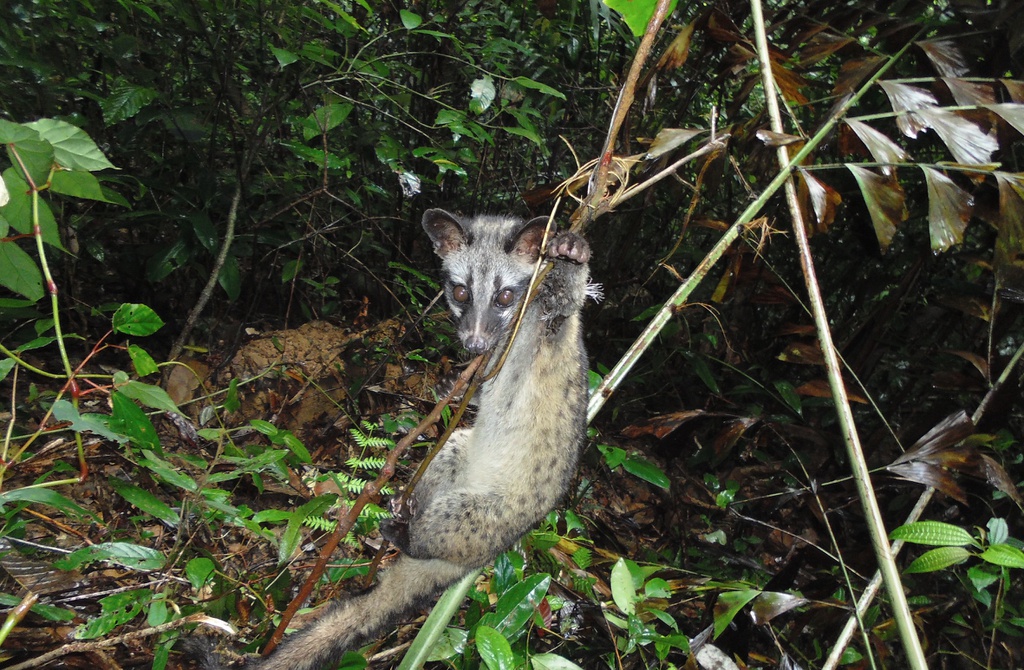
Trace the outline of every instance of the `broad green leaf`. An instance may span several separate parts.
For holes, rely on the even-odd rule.
[[[7,146],[8,155],[11,160],[12,166],[16,166],[21,177],[30,179],[36,189],[42,189],[46,184],[55,161],[53,148],[50,143],[41,139],[29,139]]]
[[[634,614],[636,610],[636,591],[633,578],[624,559],[620,557],[611,570],[610,584],[613,600],[617,608],[625,614],[630,615]]]
[[[948,523],[936,521],[920,521],[901,526],[891,531],[889,539],[933,546],[960,546],[977,545],[976,541],[969,532],[962,528]]]
[[[166,461],[162,459],[154,453],[148,450],[144,450],[143,453],[145,457],[139,461],[140,465],[148,469],[161,479],[167,483],[177,487],[194,493],[199,490],[197,483],[189,476],[183,473]]]
[[[634,456],[630,456],[623,461],[622,465],[624,470],[637,477],[643,480],[667,490],[670,488],[670,481],[667,475],[657,466],[644,459]]]
[[[3,177],[9,191],[10,200],[6,205],[0,208],[0,215],[6,220],[8,224],[20,233],[27,235],[34,235],[34,223],[32,201],[28,183],[22,179],[13,167],[4,170]],[[59,249],[64,249],[53,213],[46,201],[41,199],[38,203],[38,221],[43,241],[52,246]]]
[[[0,240],[0,285],[29,299],[34,302],[42,299],[45,295],[42,273],[32,256],[24,251],[12,240]]]
[[[147,336],[153,334],[165,324],[152,309],[143,304],[123,303],[112,316],[112,328],[115,332],[138,336]]]
[[[51,180],[51,190],[56,193],[69,196],[104,202],[111,202],[95,176],[89,172],[81,171],[57,170]]]
[[[149,449],[159,454],[162,450],[156,430],[148,416],[127,395],[115,390],[111,395],[112,409],[109,428],[129,438],[131,443],[142,449]]]
[[[1006,520],[999,517],[993,517],[987,522],[986,527],[988,532],[987,539],[990,545],[1005,544],[1009,536],[1009,528]]]
[[[0,119],[0,144],[10,144],[30,140],[39,140],[40,136],[37,131],[23,124],[14,123],[6,120]]]
[[[300,540],[303,523],[307,517],[320,515],[338,500],[335,494],[329,494],[316,497],[287,514],[288,522],[278,547],[278,561],[282,565],[290,560],[298,546]]]
[[[515,670],[515,660],[509,643],[502,634],[495,630],[486,626],[478,626],[476,630],[476,645],[481,657],[489,670]]]
[[[9,504],[21,502],[48,505],[70,516],[81,517],[91,517],[91,513],[51,488],[21,488],[7,491],[0,492],[0,509]]]
[[[233,301],[237,300],[240,295],[241,289],[241,275],[236,256],[228,254],[218,276],[218,283],[228,296],[229,300]]]
[[[271,46],[270,49],[278,62],[279,66],[283,68],[299,60],[299,56],[288,50]]]
[[[530,662],[532,666],[533,670],[583,670],[580,666],[569,660],[563,657],[553,653],[543,653],[541,654],[535,654],[530,657]]]
[[[78,614],[72,610],[46,604],[38,603],[31,608],[31,612],[39,616],[45,620],[55,622],[64,622],[71,621],[77,618]],[[22,599],[9,594],[0,594],[0,605],[8,607],[14,607],[21,603]]]
[[[199,557],[190,560],[186,565],[185,572],[188,579],[193,588],[198,591],[204,587],[215,574],[215,565],[213,561],[205,557]]]
[[[306,118],[303,127],[304,140],[309,140],[333,129],[344,123],[354,108],[351,103],[330,103],[318,108]]]
[[[628,453],[622,448],[611,445],[598,444],[598,449],[604,457],[606,464],[610,469],[614,469],[623,463]]]
[[[159,368],[156,362],[149,353],[137,345],[132,344],[128,346],[128,352],[131,359],[137,375],[144,377],[159,371]]]
[[[79,414],[78,410],[67,400],[61,399],[53,403],[52,414],[57,421],[69,423],[72,430],[78,432],[89,432],[122,444],[128,441],[127,437],[110,429],[108,423],[109,417],[91,414]]]
[[[57,163],[63,167],[75,170],[95,171],[114,167],[99,149],[93,140],[82,129],[63,121],[52,119],[41,119],[28,125],[39,132],[41,136],[52,144]]]
[[[16,363],[13,359],[5,358],[0,360],[0,383],[4,380],[15,367]]]
[[[655,11],[657,0],[604,0],[605,4],[612,9],[621,14],[624,21],[630,29],[635,37],[643,36],[648,24]],[[672,0],[666,16],[670,16],[675,9],[677,1]]]
[[[99,104],[104,117],[105,125],[110,126],[132,118],[151,102],[159,97],[159,92],[154,89],[130,84],[122,84],[113,88],[110,95],[104,99],[100,100]]]
[[[510,588],[498,599],[494,612],[487,614],[481,621],[484,625],[492,627],[502,635],[510,639],[516,639],[522,631],[523,626],[532,618],[537,606],[547,593],[550,583],[550,575],[541,573],[532,575]]]
[[[980,558],[989,563],[1003,567],[1016,568],[1024,568],[1024,553],[1019,548],[1006,544],[994,544],[989,546],[981,553]]]
[[[962,563],[972,555],[967,549],[960,546],[943,546],[926,552],[913,561],[904,571],[908,574],[938,571],[954,565]]]
[[[739,612],[752,600],[762,592],[753,588],[735,591],[725,591],[720,594],[714,607],[714,638],[720,636]]]
[[[175,526],[180,522],[179,514],[158,498],[151,493],[135,485],[114,477],[109,477],[108,482],[117,493],[130,503],[142,511],[160,520]]]
[[[179,413],[181,412],[165,390],[160,387],[133,380],[117,388],[120,392],[150,408],[168,412]]]
[[[103,561],[120,565],[133,569],[142,570],[159,570],[166,564],[166,558],[162,553],[154,549],[127,542],[108,542],[81,548],[54,563],[59,569],[68,570],[76,569],[87,564],[99,561]]]
[[[399,13],[403,26],[408,30],[412,30],[420,26],[423,21],[422,17],[418,14],[402,8]]]
[[[802,401],[794,386],[789,381],[779,380],[774,383],[775,388],[779,393],[786,405],[799,415],[802,416]]]

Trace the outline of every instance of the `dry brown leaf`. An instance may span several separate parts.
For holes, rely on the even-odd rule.
[[[1022,134],[1024,134],[1024,104],[1018,103],[1004,103],[1000,104],[994,104],[986,105],[986,108],[994,112],[1002,118]]]
[[[659,132],[648,148],[647,153],[643,156],[647,160],[651,160],[659,157],[677,148],[697,136],[708,131],[701,129],[662,128]]]
[[[780,361],[798,364],[819,365],[823,363],[824,359],[818,344],[812,343],[793,342],[787,345],[785,349],[777,357]]]
[[[882,56],[871,56],[866,58],[844,62],[840,68],[840,72],[835,85],[832,91],[833,95],[843,95],[852,94],[866,79],[872,75],[885,60]]]
[[[1024,103],[1024,81],[1005,79],[1000,80],[1006,89],[1012,101],[1019,103]]]
[[[692,35],[696,24],[692,22],[682,28],[670,44],[662,56],[657,65],[657,69],[661,70],[668,69],[675,69],[681,67],[686,61],[688,57]]]
[[[939,466],[925,462],[912,462],[889,466],[887,470],[894,476],[909,481],[933,488],[966,505],[968,504],[966,493],[955,480],[950,472]]]
[[[838,207],[842,201],[841,195],[833,188],[815,177],[803,169],[798,169],[799,180],[798,187],[801,202],[806,210],[808,203],[813,214],[814,224],[809,232],[826,232],[834,222]],[[809,221],[809,217],[805,217],[805,221]]]
[[[805,68],[857,42],[853,38],[828,32],[820,32],[807,42],[807,46],[799,52],[798,57],[800,65]]]
[[[743,417],[731,422],[721,431],[714,438],[712,444],[716,459],[720,459],[726,455],[735,445],[745,432],[761,421],[755,417]]]
[[[704,410],[687,410],[660,415],[626,427],[622,430],[622,434],[630,439],[649,435],[661,439],[665,437],[674,431],[685,422],[705,415]]]
[[[955,350],[945,350],[945,352],[962,358],[972,364],[981,374],[984,379],[989,379],[989,366],[987,360],[981,356],[972,352]]]
[[[967,81],[959,78],[942,78],[958,106],[969,106],[991,104],[996,102],[994,83],[989,82],[983,83]]]
[[[756,625],[765,625],[777,617],[797,607],[807,604],[809,600],[803,597],[784,592],[766,591],[756,597],[752,604],[751,613],[753,621]]]
[[[954,157],[957,162],[971,165],[988,163],[993,152],[999,148],[998,141],[989,134],[983,132],[977,124],[963,116],[962,112],[937,107],[918,110],[917,114],[927,126],[934,130]]]
[[[999,189],[999,211],[998,232],[993,262],[997,290],[1003,292],[1011,292],[1024,293],[1024,174],[995,173]]]
[[[964,410],[960,410],[942,420],[916,441],[905,453],[895,460],[892,464],[897,464],[921,458],[940,450],[956,445],[974,433],[974,424]]]

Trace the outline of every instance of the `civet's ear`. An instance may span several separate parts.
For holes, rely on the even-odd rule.
[[[534,259],[541,255],[541,245],[548,222],[548,217],[538,217],[526,222],[523,226],[511,239],[507,249],[508,253],[514,253]],[[552,221],[549,240],[554,237],[557,227]]]
[[[458,217],[442,209],[430,209],[424,212],[422,220],[422,226],[432,241],[435,253],[442,258],[462,248],[468,244],[468,238],[462,223]]]

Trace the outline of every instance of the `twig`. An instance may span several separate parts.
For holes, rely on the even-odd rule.
[[[195,305],[190,312],[182,329],[172,346],[167,360],[175,360],[182,351],[199,317],[208,303],[217,284],[220,272],[225,262],[234,238],[238,209],[242,192],[242,183],[240,179],[237,184],[227,218],[225,234],[218,254],[207,282],[199,296]]]
[[[134,640],[156,635],[210,618],[206,615],[197,613],[163,624],[109,638],[100,639],[88,642],[77,642],[69,643],[33,659],[6,668],[6,670],[25,670],[42,666],[56,659],[72,654],[96,651]]]

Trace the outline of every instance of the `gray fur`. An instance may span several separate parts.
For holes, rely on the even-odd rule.
[[[394,621],[474,569],[484,566],[509,547],[546,515],[564,494],[576,467],[579,448],[585,435],[586,378],[580,314],[587,290],[589,245],[573,233],[553,234],[544,254],[555,263],[524,316],[523,323],[499,374],[479,387],[477,419],[473,428],[457,430],[418,482],[409,505],[409,517],[381,524],[385,536],[405,552],[369,593],[333,603],[321,617],[292,636],[270,657],[246,665],[261,670],[317,670],[340,659],[344,651],[383,632]],[[462,344],[472,351],[495,350],[491,366],[496,364],[527,288],[547,221],[538,219],[528,222],[509,217],[485,216],[463,219],[437,209],[425,212],[422,223],[442,260],[446,292]],[[494,298],[510,287],[516,296],[510,305],[500,305]],[[470,299],[459,303],[452,295],[457,286],[469,287]]]

